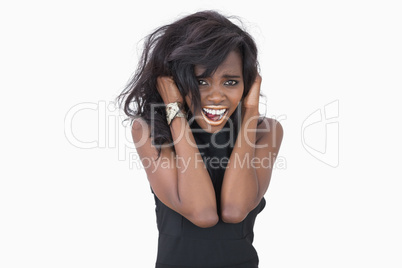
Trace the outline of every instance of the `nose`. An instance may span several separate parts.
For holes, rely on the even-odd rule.
[[[207,99],[212,103],[217,104],[222,102],[225,98],[225,96],[223,90],[218,86],[215,86],[211,87],[210,91],[209,91]]]

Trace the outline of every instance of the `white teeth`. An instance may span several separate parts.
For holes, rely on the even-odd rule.
[[[225,113],[226,111],[226,109],[213,109],[203,108],[204,111],[210,114],[217,115],[221,115]]]

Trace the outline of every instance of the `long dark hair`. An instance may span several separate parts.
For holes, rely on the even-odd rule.
[[[234,50],[238,51],[242,57],[244,89],[243,98],[247,95],[258,73],[257,48],[253,38],[245,31],[231,21],[232,17],[226,17],[214,11],[201,11],[185,17],[171,24],[162,26],[146,37],[142,55],[135,73],[117,99],[120,109],[124,104],[123,111],[132,121],[140,116],[148,125],[152,126],[151,135],[153,143],[157,148],[160,155],[161,146],[166,143],[171,144],[172,140],[170,129],[166,121],[166,114],[162,99],[157,90],[157,76],[172,76],[182,96],[191,95],[191,102],[195,109],[201,109],[199,88],[194,71],[194,65],[202,65],[205,69],[204,77],[212,74],[225,59],[230,52]],[[186,112],[190,113],[189,108],[184,102]]]

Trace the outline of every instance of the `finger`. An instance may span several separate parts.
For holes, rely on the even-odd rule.
[[[254,83],[260,85],[261,85],[262,79],[261,75],[260,75],[258,72]]]
[[[166,91],[170,86],[172,83],[172,79],[168,78],[170,77],[163,76],[161,76],[157,78],[157,86],[158,92]]]
[[[262,78],[258,73],[253,84],[250,90],[251,92],[255,92],[259,94],[262,80]]]

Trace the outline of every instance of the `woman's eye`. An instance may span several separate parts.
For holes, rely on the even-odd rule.
[[[207,82],[204,80],[198,80],[198,85],[207,85]]]
[[[233,86],[238,84],[238,81],[234,80],[229,80],[225,82],[225,85]]]

